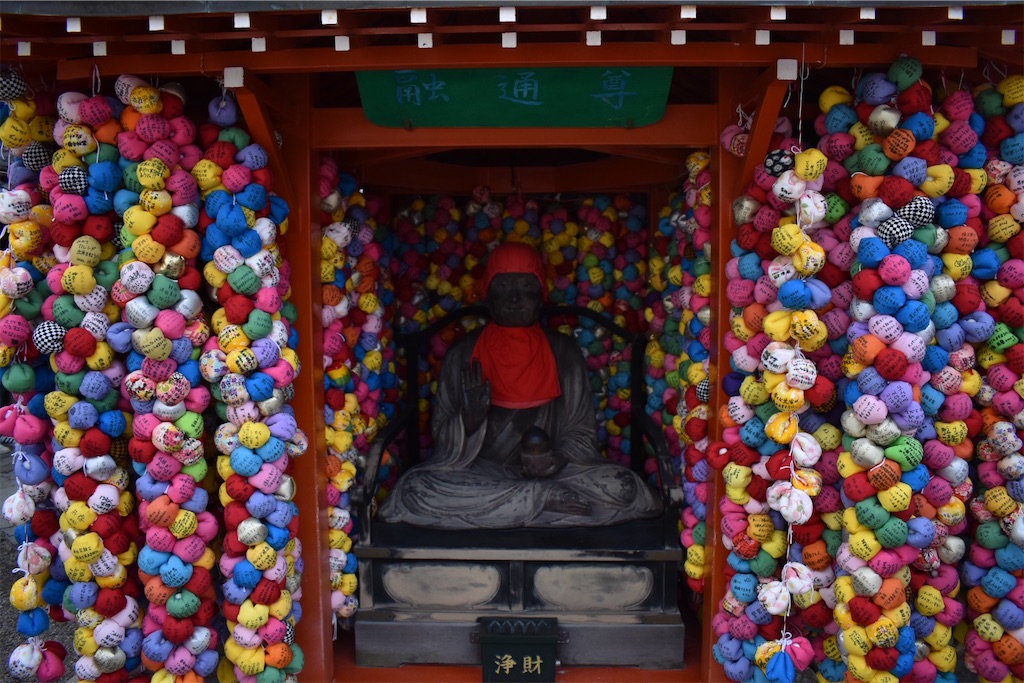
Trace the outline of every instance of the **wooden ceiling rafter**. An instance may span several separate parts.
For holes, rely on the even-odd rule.
[[[417,33],[432,33],[436,45],[447,40],[484,45],[497,43],[499,33],[514,31],[529,42],[581,42],[588,30],[601,30],[604,43],[623,40],[643,46],[666,43],[672,30],[686,29],[688,42],[739,42],[741,49],[751,47],[753,31],[770,30],[773,41],[820,42],[824,32],[832,43],[837,30],[852,30],[860,39],[869,42],[886,33],[911,34],[908,25],[936,31],[939,46],[948,42],[998,46],[1002,29],[1024,26],[1019,7],[1004,5],[964,7],[964,20],[951,19],[946,7],[877,8],[874,20],[863,19],[855,7],[788,6],[785,21],[773,21],[768,6],[699,6],[696,19],[680,18],[678,6],[637,4],[608,6],[606,21],[591,20],[587,7],[530,6],[517,8],[516,23],[499,23],[497,8],[429,8],[425,24],[411,24],[408,10],[392,9],[339,10],[337,25],[322,25],[319,12],[311,9],[249,13],[250,28],[235,29],[231,13],[165,16],[163,31],[149,31],[147,16],[83,17],[80,33],[67,33],[63,16],[3,15],[3,33],[0,37],[0,57],[9,62],[18,41],[30,41],[47,47],[39,49],[63,59],[90,58],[90,42],[130,43],[133,48],[117,52],[155,58],[169,52],[170,40],[185,40],[188,52],[244,52],[246,40],[263,37],[276,52],[329,47],[333,36],[344,35],[355,41],[351,49],[364,49],[366,45],[398,47],[415,43]]]

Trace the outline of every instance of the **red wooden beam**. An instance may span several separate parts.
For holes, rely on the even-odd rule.
[[[732,194],[727,198],[723,197],[719,200],[731,203],[734,197],[753,177],[754,168],[764,161],[768,148],[790,82],[774,80],[766,86],[754,114],[754,120],[749,134],[747,154]]]
[[[977,63],[977,49],[973,47],[870,45],[839,46],[825,41],[818,43],[775,43],[767,46],[739,45],[729,42],[696,42],[679,45],[644,42],[610,42],[591,47],[575,43],[521,44],[516,49],[504,49],[497,45],[442,45],[429,49],[421,49],[413,45],[366,48],[342,52],[329,48],[290,49],[257,53],[245,50],[228,50],[180,55],[168,55],[140,60],[139,55],[118,55],[59,61],[57,67],[57,80],[89,79],[94,63],[103,75],[133,73],[141,75],[160,74],[164,77],[221,73],[225,67],[242,66],[248,71],[263,73],[310,73],[361,70],[438,69],[470,64],[478,68],[572,66],[762,66],[773,64],[780,58],[800,59],[803,49],[808,65],[843,67],[891,64],[902,52],[917,57],[925,66],[974,67]],[[15,59],[13,45],[4,44],[0,57]]]
[[[519,187],[513,187],[511,168],[507,167],[467,167],[420,159],[411,159],[395,164],[369,164],[356,166],[361,183],[378,193],[381,189],[400,192],[421,193],[448,193],[457,188],[467,189],[479,185],[488,186],[493,193],[506,193],[518,190],[526,195],[562,192],[602,192],[635,190],[640,191],[653,187],[668,188],[679,184],[679,180],[685,173],[683,158],[686,152],[678,151],[675,163],[656,162],[627,158],[614,158],[563,166],[531,166],[515,167]]]
[[[275,192],[281,196],[292,206],[299,200],[291,184],[292,174],[283,166],[274,127],[261,102],[252,89],[245,87],[232,89],[247,126],[254,141],[264,148],[268,155],[268,164],[274,176]]]

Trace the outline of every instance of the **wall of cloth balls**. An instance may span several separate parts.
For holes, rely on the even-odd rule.
[[[1021,440],[1024,309],[1024,75],[962,85],[924,73],[918,60],[903,56],[886,68],[856,75],[851,88],[834,84],[798,103],[808,120],[780,120],[770,150],[741,195],[730,199],[735,233],[728,257],[729,330],[722,341],[731,358],[721,377],[723,441],[710,445],[707,462],[721,471],[725,494],[717,504],[726,555],[727,590],[714,619],[714,656],[733,681],[793,681],[797,671],[812,668],[820,681],[957,681],[972,672],[987,682],[1024,678],[1024,529]]]
[[[357,558],[351,552],[355,527],[354,512],[348,491],[357,480],[365,477],[364,464],[368,451],[383,426],[395,418],[401,396],[396,367],[393,323],[397,302],[392,277],[393,242],[386,202],[365,195],[352,174],[340,172],[337,163],[326,155],[320,159],[320,206],[322,213],[321,276],[324,371],[329,560],[332,610],[336,624],[349,629],[358,606]],[[378,476],[381,499],[393,487],[402,467],[393,447],[384,452]]]
[[[399,304],[397,323],[401,332],[413,334],[463,306],[483,303],[479,285],[488,252],[503,241],[521,241],[541,250],[548,273],[549,303],[580,305],[607,315],[628,330],[644,330],[648,324],[643,314],[647,274],[648,236],[647,207],[643,200],[625,195],[595,195],[557,201],[510,196],[503,202],[493,198],[487,188],[477,186],[468,198],[460,200],[448,195],[400,200],[386,243],[392,247],[391,274]],[[607,334],[587,318],[567,319],[561,330],[577,336],[592,375],[600,443],[608,457],[627,464],[631,447],[628,420],[630,402],[629,371],[630,349],[622,340]],[[436,389],[434,382],[448,346],[461,335],[483,322],[467,316],[459,325],[433,337],[429,356],[420,368],[420,453],[423,458],[430,453],[430,398]]]
[[[689,599],[695,604],[702,601],[705,568],[706,514],[710,471],[705,456],[709,442],[708,407],[710,384],[708,374],[711,343],[711,228],[710,157],[707,152],[695,152],[686,159],[688,175],[680,191],[672,194],[667,205],[659,212],[657,225],[652,234],[645,316],[649,323],[650,338],[645,357],[647,393],[645,410],[663,427],[674,465],[676,484],[682,487],[686,503],[682,507],[680,540],[687,553],[684,568],[689,589]]]
[[[308,447],[290,405],[299,368],[289,266],[281,238],[288,229],[289,206],[275,191],[267,150],[253,141],[229,91],[192,99],[179,83],[158,87],[138,77],[122,74],[105,94],[98,82],[91,93],[32,90],[16,69],[0,74],[0,141],[8,158],[7,181],[0,193],[0,221],[7,239],[0,261],[0,381],[13,400],[0,410],[0,436],[13,445],[18,490],[3,503],[3,516],[14,528],[20,546],[11,603],[21,612],[16,628],[25,641],[10,654],[6,668],[12,680],[58,681],[70,668],[80,680],[249,681],[295,681],[305,661],[293,629],[301,617],[303,563],[291,465]],[[74,622],[73,655],[47,637],[51,620]]]
[[[339,170],[338,161],[325,155],[320,162],[320,195],[324,226],[321,246],[328,470],[332,605],[341,628],[350,628],[357,607],[357,559],[350,553],[356,513],[346,491],[362,477],[366,453],[383,426],[396,415],[409,360],[396,353],[394,334],[418,332],[455,310],[483,302],[478,287],[488,252],[503,241],[523,241],[541,249],[548,271],[551,303],[578,304],[609,315],[629,330],[649,330],[646,408],[663,426],[688,498],[680,528],[688,553],[687,570],[694,599],[699,601],[702,588],[708,468],[703,456],[707,448],[708,359],[710,340],[710,157],[706,152],[694,154],[688,163],[689,179],[657,217],[657,228],[649,230],[645,203],[625,195],[602,195],[547,201],[511,196],[500,202],[483,186],[462,199],[449,195],[394,199],[390,202],[363,192],[354,176]],[[608,456],[628,465],[631,434],[623,418],[630,412],[629,348],[622,340],[606,336],[585,318],[566,318],[560,330],[578,337],[591,369],[601,442]],[[418,370],[420,423],[417,432],[421,459],[430,453],[430,400],[445,352],[459,336],[483,323],[480,317],[466,316],[457,325],[436,334]],[[386,452],[378,483],[382,500],[403,469],[414,464],[396,443]],[[657,475],[652,458],[648,475]]]

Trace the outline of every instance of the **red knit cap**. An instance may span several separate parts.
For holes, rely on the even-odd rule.
[[[542,294],[546,297],[548,292],[547,281],[541,256],[538,250],[526,244],[510,242],[499,246],[489,255],[483,279],[481,285],[485,295],[495,275],[506,273],[533,273],[541,284]]]

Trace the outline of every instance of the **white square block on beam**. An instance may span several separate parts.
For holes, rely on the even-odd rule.
[[[244,87],[244,67],[225,67],[224,71],[223,80],[224,87],[229,88]]]
[[[799,65],[798,60],[789,58],[777,59],[777,70],[776,79],[782,81],[796,81],[799,75]]]

